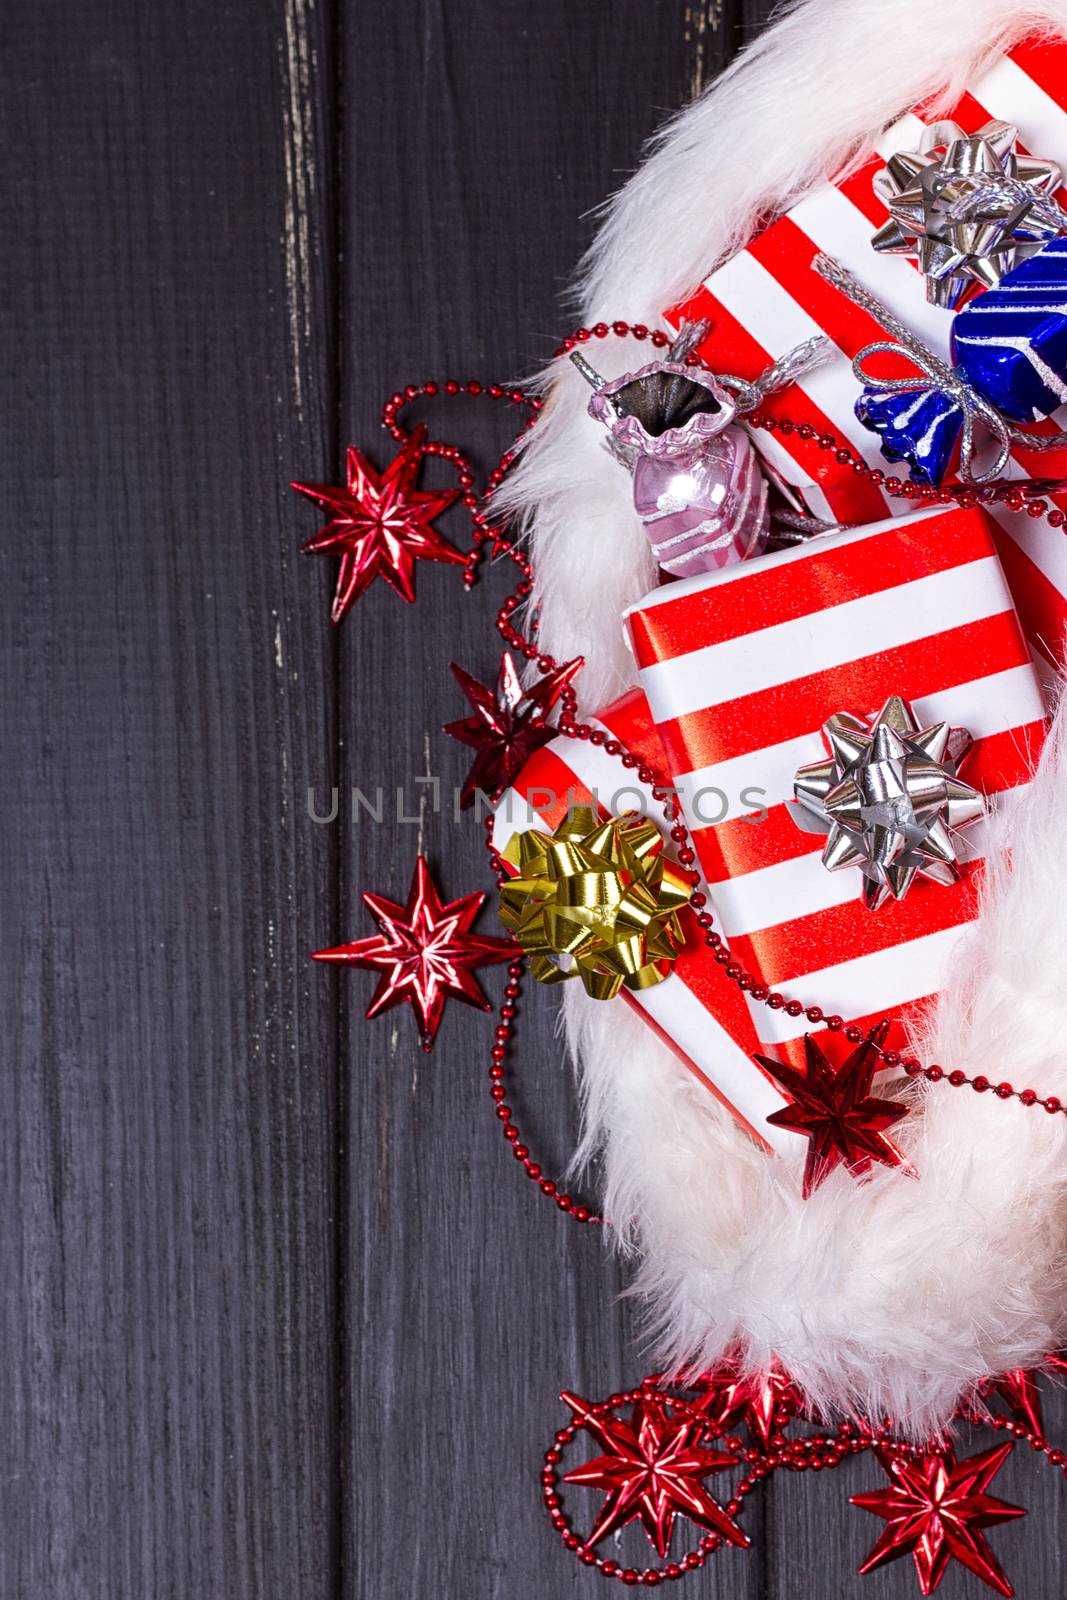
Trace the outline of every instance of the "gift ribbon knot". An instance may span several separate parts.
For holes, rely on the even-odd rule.
[[[1067,431],[1044,435],[1025,431],[1013,425],[965,377],[961,371],[946,364],[908,330],[904,324],[842,264],[822,252],[814,258],[813,269],[853,303],[873,316],[893,338],[868,343],[855,357],[851,365],[856,378],[868,388],[882,393],[907,392],[943,395],[949,403],[958,406],[961,413],[960,478],[963,482],[980,484],[1002,475],[1007,467],[1012,443],[1024,443],[1028,450],[1045,451],[1062,447],[1067,441]],[[906,358],[916,367],[919,377],[883,379],[872,375],[865,365],[873,355],[885,353]],[[975,421],[980,421],[997,441],[999,447],[993,464],[979,473],[973,467]]]

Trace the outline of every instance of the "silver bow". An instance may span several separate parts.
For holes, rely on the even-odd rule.
[[[889,207],[890,220],[871,238],[878,252],[913,255],[925,277],[928,301],[954,311],[975,288],[991,288],[1011,267],[1037,251],[1044,242],[1067,231],[1067,217],[1051,196],[1062,180],[1059,165],[1049,160],[1020,154],[1017,150],[1018,130],[994,119],[970,137],[954,121],[937,122],[925,130],[919,151],[896,153],[874,179],[874,189]]]
[[[980,793],[958,777],[958,769],[973,744],[970,735],[943,722],[921,728],[908,701],[893,695],[870,723],[845,711],[833,715],[822,728],[830,759],[800,767],[794,778],[794,820],[806,831],[828,834],[822,860],[830,872],[857,865],[863,875],[862,900],[869,909],[878,909],[890,895],[902,900],[917,876],[947,885],[959,879],[956,831],[980,819],[987,811]]]

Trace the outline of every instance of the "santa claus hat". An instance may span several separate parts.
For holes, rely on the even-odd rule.
[[[804,1202],[797,1169],[757,1148],[635,1017],[568,994],[565,1024],[584,1092],[585,1122],[580,1158],[603,1155],[604,1207],[617,1245],[631,1253],[660,1360],[705,1368],[736,1350],[754,1370],[778,1359],[820,1408],[891,1418],[922,1437],[942,1427],[961,1397],[984,1375],[1033,1365],[1067,1340],[1067,1132],[1060,1119],[968,1093],[931,1093],[908,1147],[922,1174],[916,1183],[881,1169],[862,1185],[840,1170]],[[1026,5],[1009,0],[808,0],[793,7],[656,138],[641,168],[612,202],[581,273],[584,319],[662,324],[662,309],[679,301],[760,226],[869,147],[885,126],[916,103],[947,109],[990,56],[1038,30],[1067,35],[1067,3]],[[939,1062],[1067,1097],[1066,867],[1061,842],[1067,818],[1064,728],[1054,726],[1037,780],[1012,820],[1011,850],[990,873],[983,917],[963,943],[924,1045]],[[565,361],[543,375],[549,401],[505,495],[532,538],[543,646],[560,659],[587,658],[579,686],[587,712],[629,685],[634,675],[618,617],[656,581],[646,537],[634,514],[627,477],[603,448],[603,431],[585,415],[589,390]],[[634,346],[610,340],[598,352],[598,365],[609,377],[634,365]]]

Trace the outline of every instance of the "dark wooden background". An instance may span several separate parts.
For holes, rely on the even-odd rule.
[[[761,3],[367,0],[12,0],[4,12],[2,74],[2,746],[3,1296],[0,1302],[0,1595],[5,1600],[483,1600],[607,1593],[561,1549],[539,1510],[536,1475],[564,1385],[601,1397],[646,1369],[615,1267],[516,1174],[483,1094],[487,1019],[451,1006],[433,1056],[420,1055],[408,1011],[365,1025],[371,976],[312,967],[308,951],[367,930],[358,896],[367,887],[402,898],[421,841],[451,894],[486,885],[477,827],[429,814],[419,823],[312,823],[307,790],[405,788],[409,815],[420,773],[458,783],[466,758],[438,729],[463,710],[444,665],[453,654],[483,676],[495,662],[490,590],[466,600],[453,570],[422,568],[417,610],[376,587],[338,633],[327,622],[333,564],[299,557],[314,518],[286,489],[290,478],[334,479],[349,439],[388,456],[376,422],[382,394],[412,377],[519,374],[541,360],[570,321],[559,297],[603,198],[635,166],[643,139],[722,65],[763,18]],[[879,1475],[869,1462],[849,1474],[776,1483],[746,1514],[755,1550],[721,1555],[688,1585],[702,1596],[917,1594],[910,1562],[865,1581],[852,1574],[880,1526],[845,1500]],[[574,1137],[575,1108],[544,996],[523,1017],[524,1081],[514,1101],[555,1171]],[[1062,1595],[1055,1483],[1021,1458],[1002,1477],[1035,1515],[993,1538],[1022,1595]],[[474,403],[437,420],[488,456],[504,437]],[[639,1533],[627,1531],[622,1559],[648,1559]],[[954,1571],[941,1592],[951,1598],[977,1587]]]

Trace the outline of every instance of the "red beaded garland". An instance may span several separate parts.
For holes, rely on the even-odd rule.
[[[702,1440],[736,1456],[737,1462],[747,1468],[724,1507],[729,1516],[736,1518],[748,1496],[777,1470],[820,1472],[836,1468],[850,1458],[875,1448],[891,1449],[897,1456],[919,1458],[932,1448],[894,1439],[888,1423],[877,1427],[843,1421],[833,1433],[819,1432],[793,1439],[778,1430],[765,1449],[732,1436],[720,1440],[706,1414],[674,1392],[667,1397],[674,1413],[703,1427]],[[723,1547],[723,1540],[714,1532],[703,1533],[696,1548],[660,1566],[639,1570],[601,1557],[577,1535],[562,1502],[560,1464],[566,1450],[581,1429],[576,1418],[554,1435],[554,1443],[543,1453],[542,1498],[552,1526],[560,1533],[562,1544],[584,1564],[630,1587],[638,1583],[650,1586],[678,1579],[703,1565],[706,1558]],[[616,1393],[592,1408],[594,1415],[605,1416],[660,1390],[659,1379],[650,1376],[637,1389]],[[1053,1466],[1066,1467],[1067,1457],[1007,1418],[996,1417],[993,1425],[1031,1442],[1035,1450],[1044,1450]],[[968,1421],[991,1420],[975,1418],[962,1409],[959,1415]]]
[[[675,1580],[703,1565],[705,1558],[720,1547],[721,1541],[715,1533],[704,1534],[696,1548],[680,1558],[642,1572],[635,1568],[622,1568],[616,1560],[602,1558],[575,1533],[570,1519],[563,1510],[559,1490],[561,1475],[557,1469],[564,1450],[581,1430],[576,1418],[555,1434],[555,1447],[544,1453],[545,1466],[541,1475],[543,1500],[553,1526],[559,1531],[564,1547],[577,1555],[584,1565],[594,1567],[605,1577],[617,1579],[627,1586],[655,1586],[665,1580]],[[615,1394],[592,1408],[594,1415],[602,1416],[647,1397],[651,1381],[646,1379],[638,1388]],[[737,1486],[733,1498],[725,1508],[734,1517],[740,1508],[740,1500],[758,1481],[751,1471]],[[689,1403],[672,1397],[672,1406],[677,1412],[707,1429],[707,1418]],[[743,1454],[739,1441],[732,1442],[740,1460]]]
[[[723,1508],[736,1518],[749,1494],[778,1470],[830,1472],[852,1458],[874,1449],[906,1461],[949,1450],[946,1440],[916,1444],[895,1437],[891,1422],[842,1421],[834,1432],[816,1432],[792,1439],[779,1429],[764,1448],[732,1436],[720,1440],[706,1414],[672,1391],[667,1397],[674,1413],[703,1426],[702,1440],[735,1455],[739,1465],[748,1468]],[[559,1532],[563,1546],[584,1564],[628,1586],[674,1581],[703,1565],[707,1557],[722,1548],[722,1540],[713,1532],[703,1534],[695,1549],[660,1566],[639,1570],[602,1557],[577,1534],[562,1502],[560,1462],[581,1427],[576,1418],[555,1434],[553,1444],[544,1452],[541,1476],[542,1498],[552,1526]],[[991,1414],[964,1403],[956,1412],[955,1420],[1005,1434],[1042,1457],[1067,1479],[1067,1452],[1052,1445],[1044,1434],[1009,1416]],[[660,1380],[653,1375],[632,1390],[616,1393],[591,1408],[595,1416],[605,1416],[660,1390]]]
[[[565,1192],[559,1191],[555,1183],[544,1177],[542,1165],[533,1158],[528,1145],[522,1138],[511,1107],[507,1103],[503,1080],[505,1076],[504,1062],[513,1030],[525,967],[525,960],[520,957],[508,963],[508,980],[498,1012],[499,1022],[493,1031],[489,1070],[490,1092],[505,1140],[511,1145],[513,1155],[546,1197],[553,1199],[560,1210],[581,1222],[596,1226],[604,1220],[587,1205]],[[498,863],[500,858],[493,849],[489,838],[490,853]],[[486,818],[487,829],[491,829],[491,818]]]

